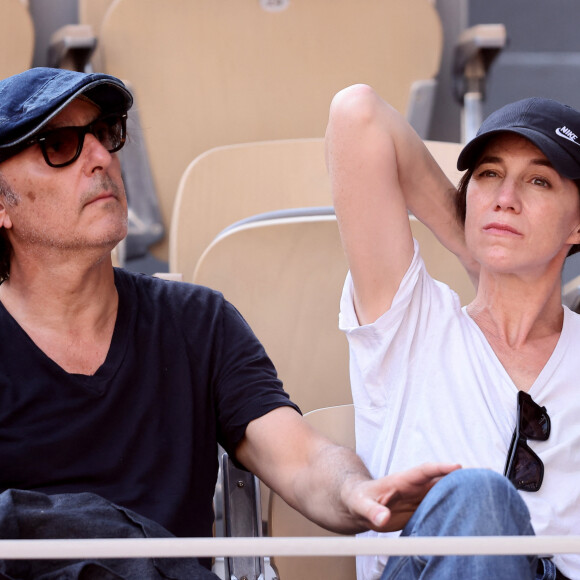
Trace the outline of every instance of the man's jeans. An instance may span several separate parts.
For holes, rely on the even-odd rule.
[[[0,493],[0,539],[132,538],[173,537],[170,533],[158,524],[129,510],[111,503],[96,495],[89,493],[47,495],[32,491],[8,490]],[[70,560],[0,560],[0,580],[159,580],[163,579],[184,580],[220,580],[194,558],[141,558],[135,559]]]
[[[507,478],[490,470],[478,469],[463,469],[452,473],[444,478],[432,488],[402,532],[402,536],[474,536],[497,535],[534,535],[528,509],[515,488]],[[445,579],[450,580],[555,580],[556,568],[550,560],[544,560],[544,571],[537,575],[538,561],[537,557],[523,556],[403,556],[389,558],[381,580]]]

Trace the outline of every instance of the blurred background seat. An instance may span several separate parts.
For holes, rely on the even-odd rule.
[[[212,147],[252,141],[323,136],[330,102],[335,93],[349,84],[363,82],[371,84],[400,111],[413,113],[418,120],[424,117],[409,102],[412,93],[429,109],[427,94],[431,93],[440,64],[442,45],[442,26],[435,7],[427,0],[367,0],[362,11],[359,2],[352,0],[296,0],[290,2],[261,0],[117,0],[107,12],[101,28],[100,41],[105,72],[130,81],[139,103],[139,110],[164,224],[168,226],[180,177],[192,159]],[[151,250],[158,259],[168,259],[168,244],[166,237]]]
[[[304,412],[323,407],[352,402],[348,369],[348,347],[345,336],[339,331],[337,321],[340,296],[347,268],[332,207],[327,214],[251,221],[231,228],[214,240],[201,257],[193,277],[193,281],[219,290],[231,301],[246,319],[272,359],[288,393]]]
[[[176,197],[170,231],[170,257],[169,270],[174,273],[181,273],[185,281],[190,281],[197,262],[205,249],[220,232],[229,225],[257,214],[274,211],[332,205],[330,185],[324,158],[324,140],[320,139],[298,139],[249,143],[215,148],[204,153],[190,163],[181,180]],[[453,183],[457,183],[461,174],[456,170],[456,160],[462,145],[457,143],[425,141],[428,148]],[[424,233],[425,241],[433,238]],[[444,280],[454,280],[448,276]],[[431,242],[421,244],[427,246]]]
[[[342,248],[338,228],[332,207],[298,210],[302,215],[285,216],[264,219],[260,215],[228,228],[211,243],[198,261],[191,281],[219,290],[244,316],[262,343],[275,365],[287,391],[304,412],[324,407],[351,403],[347,340],[338,328],[338,313],[341,293],[348,267]],[[457,290],[463,304],[469,303],[476,293],[465,271],[455,256],[442,246],[428,228],[411,216],[411,228],[420,245],[427,268],[431,274]]]
[[[268,537],[309,537],[313,538],[337,535],[313,523],[289,506],[278,495],[262,484],[253,476],[235,466],[225,453],[221,461],[224,480],[223,511],[226,515],[226,535],[230,537],[262,536],[260,529],[260,504],[265,500],[262,512]],[[335,580],[356,580],[356,562],[354,556],[311,556],[305,557],[285,556],[263,558],[239,557],[217,559],[213,571],[222,578],[244,578],[255,580],[315,580],[331,578]],[[355,449],[355,414],[353,405],[349,404],[313,410],[304,415],[305,420],[313,427],[337,444]]]
[[[28,2],[24,0],[0,0],[0,79],[22,72],[32,66],[33,60],[35,36],[34,24],[28,8]]]
[[[97,40],[100,38],[102,25],[107,11],[115,0],[78,0],[78,19],[80,24],[90,27]],[[97,42],[94,52],[91,57],[91,68],[96,71],[103,71],[104,67],[102,57],[101,43]]]
[[[188,166],[180,182],[174,205],[170,231],[169,271],[183,274],[183,280],[190,281],[197,262],[205,249],[219,233],[229,225],[254,215],[284,209],[332,205],[330,186],[324,158],[324,144],[322,139],[295,139],[249,143],[215,148],[200,155]]]
[[[334,580],[356,580],[356,570],[355,557],[346,556],[340,557],[276,557],[271,560],[280,580],[299,578],[303,580],[317,580],[330,577]],[[308,520],[287,504],[276,493],[270,493],[268,513],[269,535],[281,537],[311,537],[336,535]],[[305,414],[306,421],[320,432],[336,443],[352,449],[355,449],[355,414],[353,405],[343,405],[315,410]]]

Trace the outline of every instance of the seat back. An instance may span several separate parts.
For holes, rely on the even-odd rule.
[[[196,264],[204,250],[223,229],[233,223],[256,214],[284,209],[331,205],[332,201],[330,185],[324,158],[324,140],[320,138],[255,142],[215,148],[204,153],[190,163],[180,182],[175,202],[170,230],[170,271],[183,274],[183,280],[190,281]],[[456,168],[456,160],[462,145],[455,143],[425,141],[426,145],[453,183],[457,183],[460,175]]]
[[[32,66],[34,50],[35,34],[33,22],[28,7],[28,2],[21,0],[0,0],[0,79],[25,71]]]
[[[436,8],[427,0],[367,0],[363,6],[355,0],[278,0],[117,0],[107,13],[101,31],[105,71],[131,82],[140,104],[144,129],[165,225],[169,223],[179,179],[190,161],[203,152],[217,146],[253,141],[323,136],[332,96],[345,86],[361,82],[371,84],[398,109],[405,112],[412,85],[417,80],[435,78],[439,69],[442,51],[442,27]],[[168,246],[159,244],[156,255],[167,258]]]
[[[319,408],[352,402],[348,366],[348,345],[343,333],[338,330],[338,313],[341,293],[348,267],[342,248],[336,218],[328,207],[328,215],[306,215],[295,217],[249,221],[228,229],[211,243],[201,257],[193,276],[193,282],[219,290],[239,309],[263,344],[274,363],[287,391],[304,412]],[[413,236],[418,239],[427,268],[431,275],[448,284],[457,291],[464,305],[475,297],[475,291],[465,271],[456,257],[442,246],[429,229],[411,215],[410,220]]]
[[[318,408],[352,402],[349,379],[347,342],[337,323],[341,290],[347,270],[347,265],[334,215],[274,219],[252,222],[231,228],[213,242],[202,255],[193,277],[193,281],[222,291],[247,320],[273,361],[288,393],[304,412]]]
[[[276,557],[272,559],[272,564],[277,571],[280,580],[285,580],[296,578],[303,580],[317,580],[321,578],[331,578],[335,580],[356,580],[355,557]],[[304,537],[337,535],[324,529],[307,519],[285,503],[277,494],[271,492],[268,512],[269,530],[271,536],[279,536],[286,537],[291,536]],[[305,415],[305,419],[316,429],[338,444],[355,449],[354,405],[345,405],[315,410]]]
[[[410,216],[410,223],[413,236],[419,243],[421,254],[427,270],[432,277],[445,283],[455,290],[459,296],[462,306],[470,303],[475,297],[476,291],[466,271],[457,258],[440,243],[432,232],[423,224],[413,216]]]
[[[428,228],[411,215],[410,222],[413,236],[418,242],[428,271],[432,277],[445,283],[457,292],[463,305],[467,304],[474,299],[476,291],[467,273],[457,258],[442,245]],[[458,143],[431,141],[425,141],[427,148],[453,184],[458,184],[461,174],[457,169],[456,162],[463,145]]]
[[[175,202],[170,230],[170,244],[169,265],[170,271],[182,273],[185,281],[191,280],[195,266],[203,251],[220,232],[230,224],[259,213],[291,208],[332,205],[330,186],[324,159],[324,144],[322,139],[297,139],[247,143],[215,148],[200,155],[189,165],[180,182]]]
[[[108,10],[115,0],[78,0],[79,24],[90,25],[93,32],[98,39],[97,46],[91,57],[91,64],[94,71],[101,72],[104,68],[100,38],[102,24]]]

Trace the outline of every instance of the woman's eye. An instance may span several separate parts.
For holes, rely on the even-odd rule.
[[[495,177],[497,176],[497,172],[491,169],[486,169],[479,172],[479,177]]]
[[[546,179],[538,177],[536,177],[532,179],[532,183],[535,185],[542,187],[549,187],[550,185],[548,181]]]

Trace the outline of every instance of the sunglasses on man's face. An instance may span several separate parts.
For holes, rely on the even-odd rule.
[[[110,114],[99,118],[84,126],[73,126],[56,128],[35,135],[25,146],[29,146],[38,143],[47,164],[52,167],[59,168],[72,164],[80,155],[82,151],[86,134],[89,133],[95,137],[108,152],[113,153],[120,150],[124,145],[126,138],[126,124],[127,114]]]
[[[534,492],[539,490],[543,481],[544,469],[543,463],[536,453],[527,445],[527,439],[542,441],[548,440],[550,433],[550,420],[545,407],[541,407],[535,403],[529,394],[519,390],[518,399],[517,421],[508,453],[504,473],[517,489]]]

